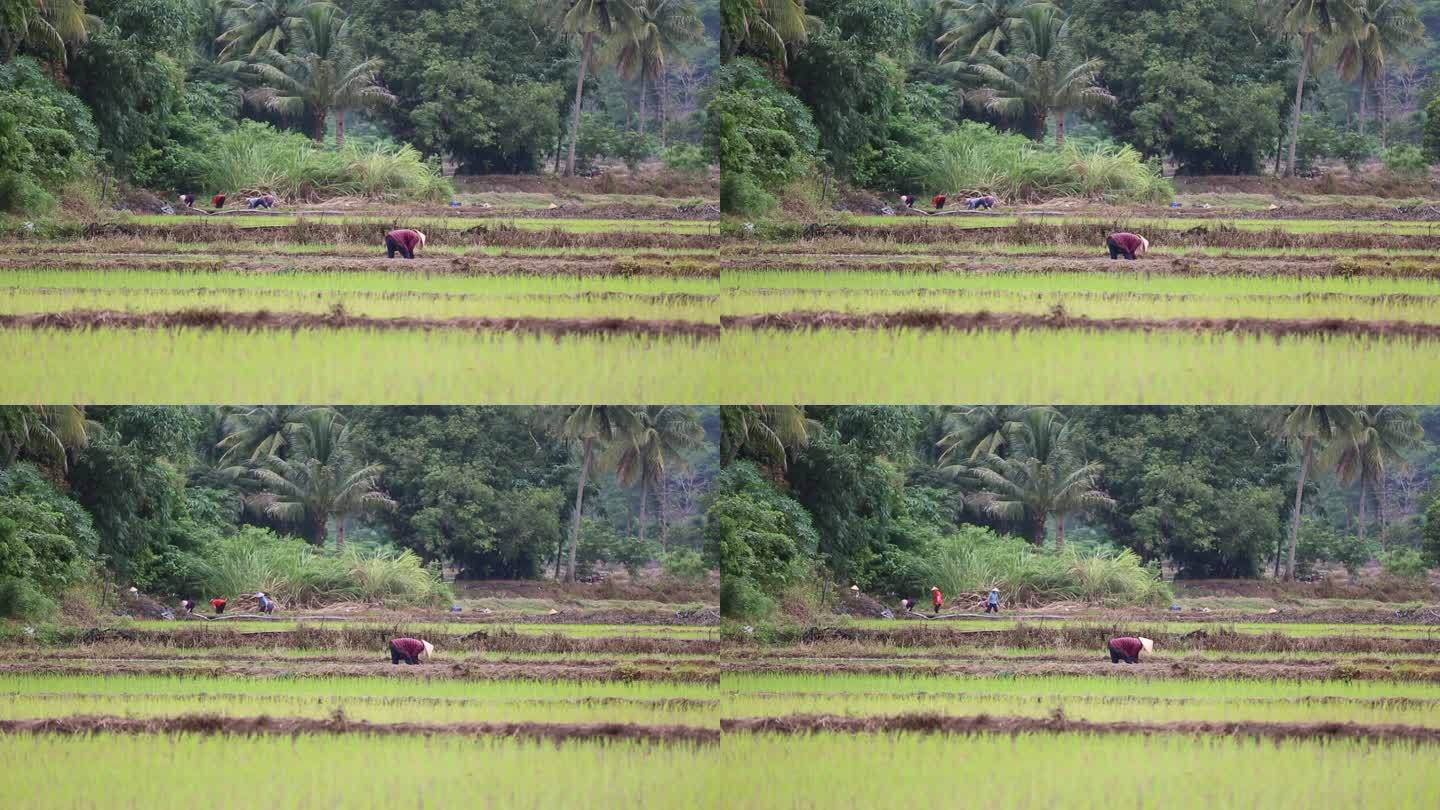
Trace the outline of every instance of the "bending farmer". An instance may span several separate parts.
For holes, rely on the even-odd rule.
[[[989,210],[996,204],[996,198],[992,195],[985,195],[980,197],[966,198],[966,206],[968,210],[984,209]]]
[[[385,243],[388,258],[393,259],[397,251],[404,259],[413,259],[415,249],[426,245],[426,237],[424,233],[411,229],[397,229],[386,234]]]
[[[1126,260],[1135,260],[1138,255],[1142,255],[1148,250],[1149,244],[1145,238],[1126,232],[1118,232],[1108,236],[1106,242],[1112,261],[1123,255]]]
[[[1112,639],[1108,643],[1108,650],[1113,664],[1123,661],[1128,664],[1137,664],[1142,650],[1148,653],[1153,651],[1153,641],[1147,638],[1139,637],[1121,637]]]
[[[392,659],[392,665],[397,665],[402,661],[410,665],[418,665],[422,656],[427,658],[433,654],[433,646],[429,642],[413,638],[404,637],[391,640],[389,646]]]

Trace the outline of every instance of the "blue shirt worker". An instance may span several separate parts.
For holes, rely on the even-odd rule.
[[[998,609],[1000,600],[1000,593],[997,587],[992,587],[988,595],[986,603],[986,613],[998,613]]]

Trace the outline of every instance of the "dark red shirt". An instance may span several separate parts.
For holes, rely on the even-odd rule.
[[[1143,649],[1143,645],[1139,639],[1134,637],[1122,637],[1113,639],[1109,642],[1111,647],[1129,657],[1138,660],[1139,656]]]
[[[226,199],[226,195],[222,194],[217,194],[212,197],[212,206],[217,207],[222,206]]]
[[[392,645],[401,653],[411,658],[417,658],[424,653],[424,643],[418,639],[410,638],[397,638],[392,640]]]
[[[932,199],[932,206],[938,208],[942,207],[946,201],[946,196],[942,194],[937,194]]]
[[[932,596],[933,604],[938,605],[943,605],[943,598],[941,592],[937,590],[932,590]]]
[[[1112,233],[1110,238],[1115,244],[1131,254],[1136,253],[1142,246],[1141,237],[1127,232]]]
[[[214,607],[217,608],[226,604],[226,600],[221,598],[216,598],[211,600],[210,604]]]
[[[393,239],[407,250],[413,253],[420,240],[420,236],[418,232],[412,229],[398,229],[388,233],[387,236]]]

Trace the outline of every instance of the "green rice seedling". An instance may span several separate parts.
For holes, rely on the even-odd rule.
[[[27,808],[146,808],[213,803],[217,796],[244,797],[244,803],[276,810],[312,810],[317,807],[376,808],[445,808],[463,806],[548,810],[559,807],[682,807],[706,810],[730,807],[713,746],[581,741],[557,743],[494,738],[434,737],[377,737],[365,735],[266,737],[100,734],[68,737],[18,735],[0,736],[0,758],[28,765],[0,771],[0,794]]]
[[[1430,766],[1437,749],[1431,745],[1353,741],[1259,741],[1239,737],[1133,736],[1034,733],[957,736],[914,734],[816,734],[804,735],[726,735],[718,765],[728,774],[729,800],[737,807],[875,807],[928,805],[941,797],[962,797],[990,808],[1025,810],[1048,807],[1082,810],[1108,810],[1120,802],[1132,807],[1178,810],[1258,810],[1275,807],[1359,807],[1397,809],[1428,807],[1440,792],[1440,771]]]
[[[704,234],[718,232],[718,223],[688,220],[615,220],[572,218],[508,218],[445,216],[421,222],[398,222],[394,215],[318,215],[299,213],[292,215],[281,214],[258,216],[216,216],[214,220],[239,227],[261,229],[291,226],[306,222],[338,225],[415,226],[432,231],[468,229],[479,226],[508,227],[531,231],[557,230],[578,233],[671,233]],[[196,220],[191,215],[134,214],[126,216],[124,221],[144,225],[190,224]],[[377,232],[383,237],[384,227],[377,227]]]
[[[710,403],[725,400],[734,369],[721,364],[715,340],[630,334],[557,336],[481,332],[355,329],[276,331],[109,329],[73,331],[0,329],[0,356],[41,358],[41,362],[23,364],[0,376],[0,400],[15,402],[49,401],[159,403],[183,401],[286,401],[433,404],[482,401],[498,404],[534,404],[584,401]],[[277,376],[277,358],[284,358],[284,373]]]
[[[727,329],[721,341],[720,365],[728,370],[727,398],[738,401],[802,401],[892,403],[966,401],[1022,401],[1064,404],[1265,404],[1294,401],[1425,403],[1440,401],[1440,374],[1434,366],[1435,341],[1373,337],[1265,336],[1222,333],[1093,331],[1079,329],[958,331],[911,329],[827,329],[795,331]]]
[[[657,638],[715,638],[719,629],[710,626],[678,625],[605,625],[599,624],[527,623],[434,622],[407,620],[400,624],[360,620],[328,621],[309,617],[294,620],[266,621],[262,623],[237,621],[187,622],[182,629],[193,632],[231,632],[238,629],[248,633],[286,632],[306,628],[352,628],[373,629],[396,628],[410,632],[460,634],[483,631],[539,635],[557,634],[576,637],[595,638],[615,636]],[[138,619],[118,621],[116,627],[143,630],[177,630],[177,625],[174,621]]]

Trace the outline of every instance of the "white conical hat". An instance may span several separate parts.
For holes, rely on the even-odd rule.
[[[1142,646],[1146,652],[1153,652],[1154,642],[1150,639],[1141,637],[1137,640],[1141,641]]]

